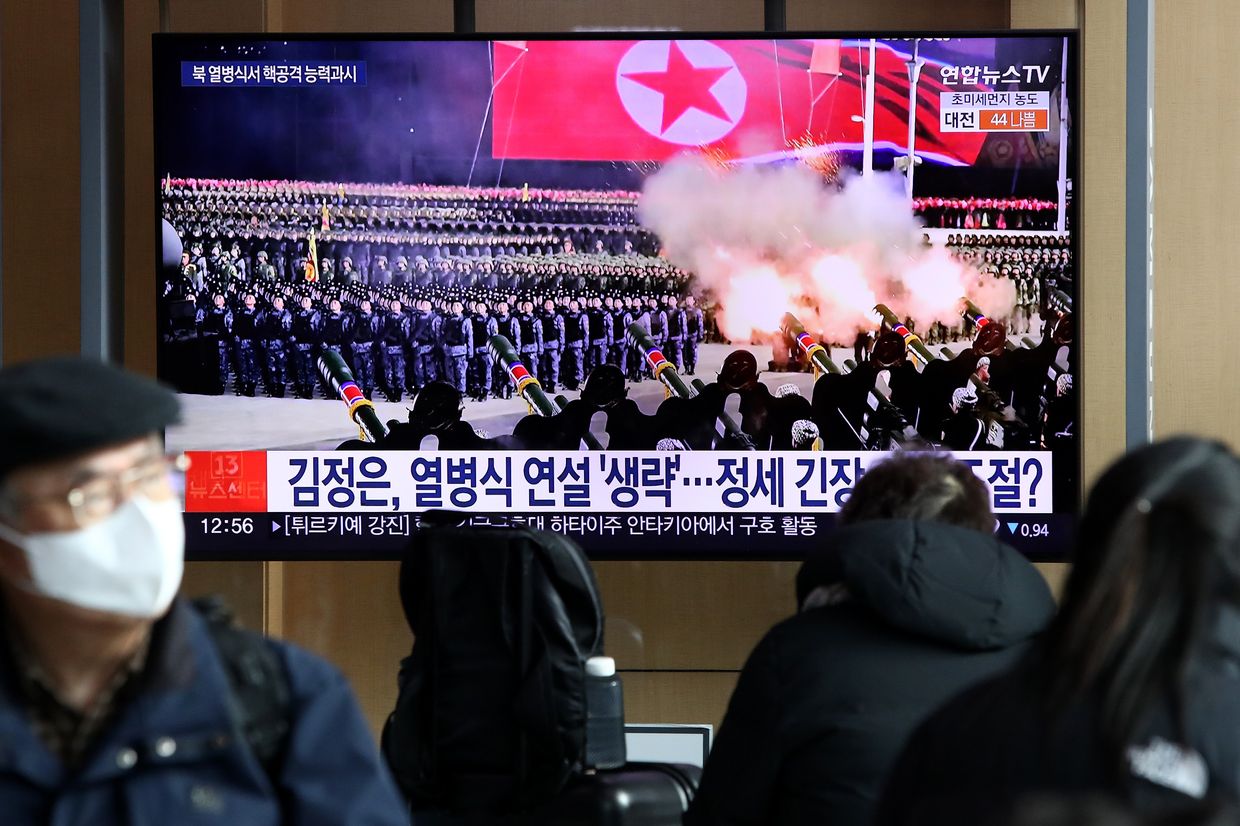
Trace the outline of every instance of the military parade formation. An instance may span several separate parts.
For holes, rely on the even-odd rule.
[[[165,179],[162,213],[184,244],[179,266],[166,274],[162,286],[165,353],[180,388],[195,393],[253,395],[312,397],[317,387],[314,358],[325,349],[342,354],[369,398],[377,391],[393,402],[439,379],[475,399],[510,396],[512,390],[498,378],[486,341],[497,331],[505,333],[546,387],[578,388],[593,368],[607,362],[637,381],[643,372],[623,332],[633,321],[646,327],[690,373],[695,369],[698,346],[706,336],[707,319],[689,291],[688,274],[657,256],[657,240],[635,223],[636,193],[591,191]]]
[[[992,320],[967,311],[954,328],[937,324],[918,335],[910,318],[858,336],[854,361],[817,379],[811,402],[790,383],[771,395],[746,350],[725,358],[724,370],[736,378],[675,392],[653,417],[640,413],[626,397],[625,383],[670,378],[650,357],[655,352],[679,375],[695,375],[703,341],[720,341],[710,308],[693,291],[689,274],[659,256],[658,240],[636,222],[636,193],[560,190],[165,179],[163,215],[185,251],[163,275],[161,373],[186,393],[336,398],[318,367],[322,355],[338,355],[367,399],[422,399],[422,406],[458,410],[463,399],[512,398],[511,367],[498,362],[492,341],[498,335],[546,394],[580,390],[590,409],[607,409],[614,443],[653,448],[660,442],[688,447],[882,447],[912,436],[966,450],[1047,443],[1048,410],[1055,433],[1071,433],[1059,419],[1074,419],[1070,371],[1050,369],[1061,346],[1068,344],[1074,269],[1067,237],[1030,234],[958,234],[947,238],[947,250],[981,271],[1014,281],[1017,301],[1011,316]],[[586,433],[575,400],[567,410],[572,421],[525,419],[514,432],[524,445],[572,447]],[[895,328],[923,345],[979,338],[958,357],[915,357]],[[812,369],[795,336],[786,336],[770,367],[783,372]],[[742,395],[741,423],[715,429],[728,393]],[[1026,333],[1040,326],[1044,344],[1005,345],[1006,337]],[[992,337],[1002,328],[1005,340],[996,348]]]

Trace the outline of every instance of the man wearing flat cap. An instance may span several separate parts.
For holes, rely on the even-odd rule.
[[[158,384],[101,363],[77,359],[52,359],[0,368],[0,687],[0,820],[6,823],[143,824],[399,824],[409,822],[347,683],[335,669],[313,655],[232,626],[222,617],[176,599],[183,568],[184,528],[173,476],[179,463],[164,454],[159,432],[178,418],[177,397]]]

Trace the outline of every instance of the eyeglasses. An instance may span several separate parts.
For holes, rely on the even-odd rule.
[[[75,523],[80,527],[102,520],[117,510],[127,499],[136,494],[159,496],[184,488],[183,477],[189,466],[189,458],[182,453],[157,455],[117,474],[95,478],[69,490],[65,494],[34,497],[14,496],[17,502],[44,502],[63,505],[71,511]]]

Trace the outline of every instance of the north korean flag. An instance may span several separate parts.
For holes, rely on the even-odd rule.
[[[711,149],[738,159],[788,151],[796,141],[842,149],[861,149],[863,124],[852,119],[864,112],[863,76],[868,72],[868,43],[827,40],[760,40],[532,41],[493,42],[493,155],[498,158],[635,161],[662,161],[687,150]],[[925,158],[951,164],[974,163],[985,139],[984,133],[939,133],[939,100],[942,91],[972,91],[943,86],[932,62],[922,73],[918,88],[916,151]],[[909,84],[905,55],[881,41],[876,51],[875,144],[879,148],[906,152]]]

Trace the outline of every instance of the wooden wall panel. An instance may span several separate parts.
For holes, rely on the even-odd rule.
[[[787,0],[787,28],[792,31],[835,30],[894,30],[915,29],[960,31],[974,29],[1005,29],[1009,23],[1009,0],[956,0],[952,2],[910,2],[906,0],[869,0],[863,3],[852,0]]]
[[[123,353],[126,367],[153,376],[156,372],[156,253],[154,183],[154,132],[152,108],[152,34],[160,30],[160,0],[125,0],[124,15],[124,213],[123,270],[124,283],[123,300],[124,326]]]
[[[390,562],[292,562],[284,564],[283,638],[327,657],[350,679],[373,731],[377,734],[395,702],[397,669],[401,659],[409,654],[412,642],[399,602],[397,591],[398,564]]]
[[[265,12],[266,0],[164,0],[167,30],[173,32],[225,33],[230,32],[246,33],[263,31],[265,27]]]
[[[1240,158],[1233,147],[1240,130],[1240,103],[1231,66],[1234,34],[1240,26],[1240,5],[1232,0],[1181,0],[1174,4],[1156,3],[1154,122],[1154,198],[1155,428],[1159,436],[1187,432],[1217,437],[1235,446],[1240,445],[1240,367],[1225,337],[1210,334],[1210,324],[1234,325],[1240,305],[1240,285],[1235,266],[1240,257],[1240,234],[1235,231],[1231,207],[1240,188]]]
[[[575,0],[477,0],[476,27],[479,32],[563,32],[577,27],[600,28],[637,27],[669,28],[696,31],[762,30],[765,9],[762,0],[610,0],[606,2],[586,2]]]
[[[43,355],[74,353],[80,351],[80,150],[78,1],[74,0],[42,0],[38,2],[5,2],[0,5],[0,166],[0,237],[3,243],[0,307],[3,342],[0,352],[6,364]]]
[[[1079,0],[1010,0],[1011,29],[1056,28],[1075,28],[1079,25],[1078,10]]]
[[[795,612],[794,580],[798,562],[601,562],[594,564],[607,616],[606,649],[622,669],[739,669],[758,640],[771,626]]]
[[[234,611],[237,621],[244,627],[256,630],[264,629],[264,562],[189,562],[186,566],[181,595],[190,598],[211,595],[223,596]]]
[[[453,0],[316,0],[310,3],[303,0],[268,0],[268,23],[270,31],[301,32],[451,32],[453,27]]]
[[[1124,406],[1126,356],[1124,335],[1125,223],[1125,129],[1119,128],[1126,116],[1126,0],[1087,0],[1081,16],[1083,62],[1082,75],[1083,98],[1078,127],[1082,134],[1080,266],[1084,319],[1079,328],[1081,347],[1081,380],[1083,481],[1086,486],[1125,449]]]
[[[626,722],[652,724],[658,723],[713,724],[717,733],[738,677],[736,672],[713,672],[684,671],[680,672],[622,672]]]

